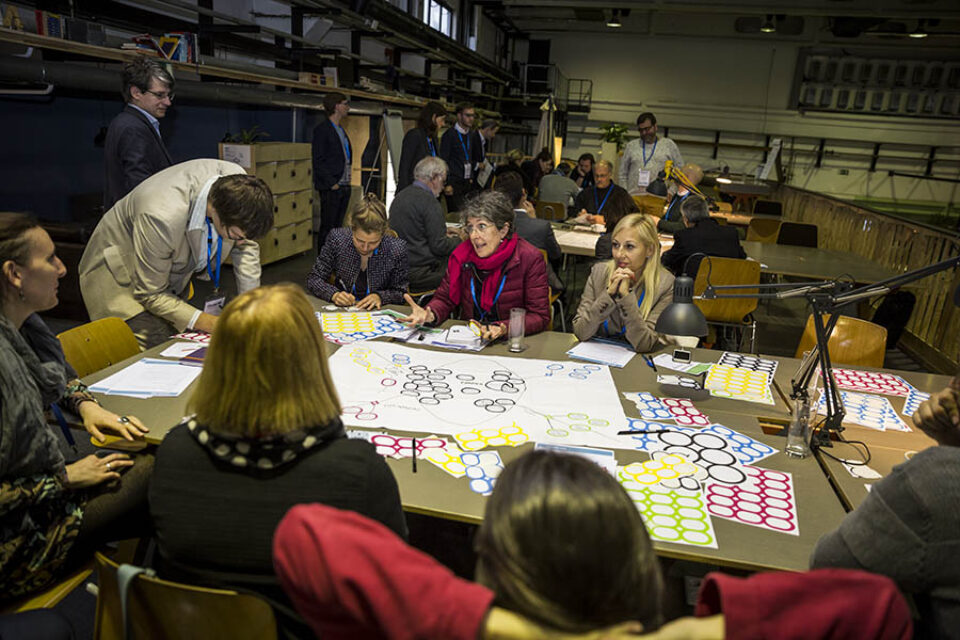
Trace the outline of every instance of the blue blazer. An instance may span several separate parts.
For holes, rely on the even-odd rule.
[[[142,112],[131,106],[127,105],[110,123],[105,142],[104,158],[105,162],[104,211],[108,210],[142,181],[156,173],[174,164],[161,138]]]

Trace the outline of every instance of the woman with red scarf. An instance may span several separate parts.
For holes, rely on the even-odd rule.
[[[409,295],[404,296],[411,307],[411,313],[403,320],[410,324],[440,324],[457,308],[461,320],[477,320],[481,326],[481,337],[492,341],[506,334],[511,308],[526,308],[525,334],[530,335],[547,329],[550,321],[549,292],[545,260],[539,250],[515,234],[513,209],[504,195],[494,192],[483,192],[468,202],[464,208],[461,219],[468,238],[455,249],[449,258],[447,271],[434,296],[425,307],[418,306]]]

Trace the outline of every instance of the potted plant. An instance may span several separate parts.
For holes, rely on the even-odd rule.
[[[601,138],[602,142],[615,143],[618,154],[622,152],[626,142],[626,136],[629,129],[626,125],[617,123],[612,123],[601,126],[602,133]]]

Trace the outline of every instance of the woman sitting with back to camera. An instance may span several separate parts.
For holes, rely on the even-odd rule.
[[[481,324],[481,338],[491,341],[506,335],[511,309],[521,307],[525,309],[525,336],[545,330],[550,322],[549,291],[545,259],[539,250],[515,233],[513,208],[507,198],[499,192],[483,192],[467,202],[461,214],[461,220],[468,237],[450,255],[446,272],[432,299],[422,308],[408,295],[404,296],[412,311],[403,321],[415,325],[442,323],[457,310],[461,320],[475,320]]]
[[[261,287],[242,294],[227,305],[220,316],[189,406],[194,413],[166,435],[156,454],[156,465],[149,491],[150,512],[154,521],[159,552],[158,569],[162,577],[189,583],[250,589],[271,600],[281,614],[286,600],[274,574],[270,547],[274,530],[286,511],[295,504],[319,502],[365,514],[405,538],[406,527],[395,479],[384,461],[367,441],[347,439],[340,418],[340,406],[327,363],[324,336],[307,296],[294,284]],[[303,623],[283,616],[283,627],[294,630]]]
[[[636,352],[650,352],[668,343],[667,337],[656,332],[654,327],[661,313],[673,300],[674,276],[660,265],[660,245],[655,224],[644,214],[630,214],[619,220],[612,234],[613,259],[594,265],[586,283],[573,324],[574,333],[581,342],[596,337],[626,340]]]
[[[406,243],[389,230],[385,207],[374,194],[368,193],[347,216],[343,226],[330,232],[306,280],[306,288],[313,295],[342,307],[355,306],[361,309],[375,310],[386,304],[401,304],[408,285],[408,262]],[[335,285],[328,282],[331,276],[335,276]]]
[[[101,442],[105,430],[133,441],[148,431],[134,416],[119,416],[102,408],[66,361],[59,341],[37,314],[58,305],[58,282],[67,272],[49,235],[34,218],[21,214],[1,213],[0,218],[0,593],[9,598],[43,588],[74,564],[86,560],[99,543],[144,535],[149,527],[146,505],[147,482],[154,458],[138,455],[136,462],[124,454],[90,455],[68,464],[61,453],[59,436],[43,414],[54,403],[79,415],[86,430]]]

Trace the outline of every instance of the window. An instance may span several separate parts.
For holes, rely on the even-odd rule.
[[[447,6],[438,0],[422,0],[422,6],[421,19],[425,24],[449,37],[453,37],[454,29],[454,24],[453,11]]]

